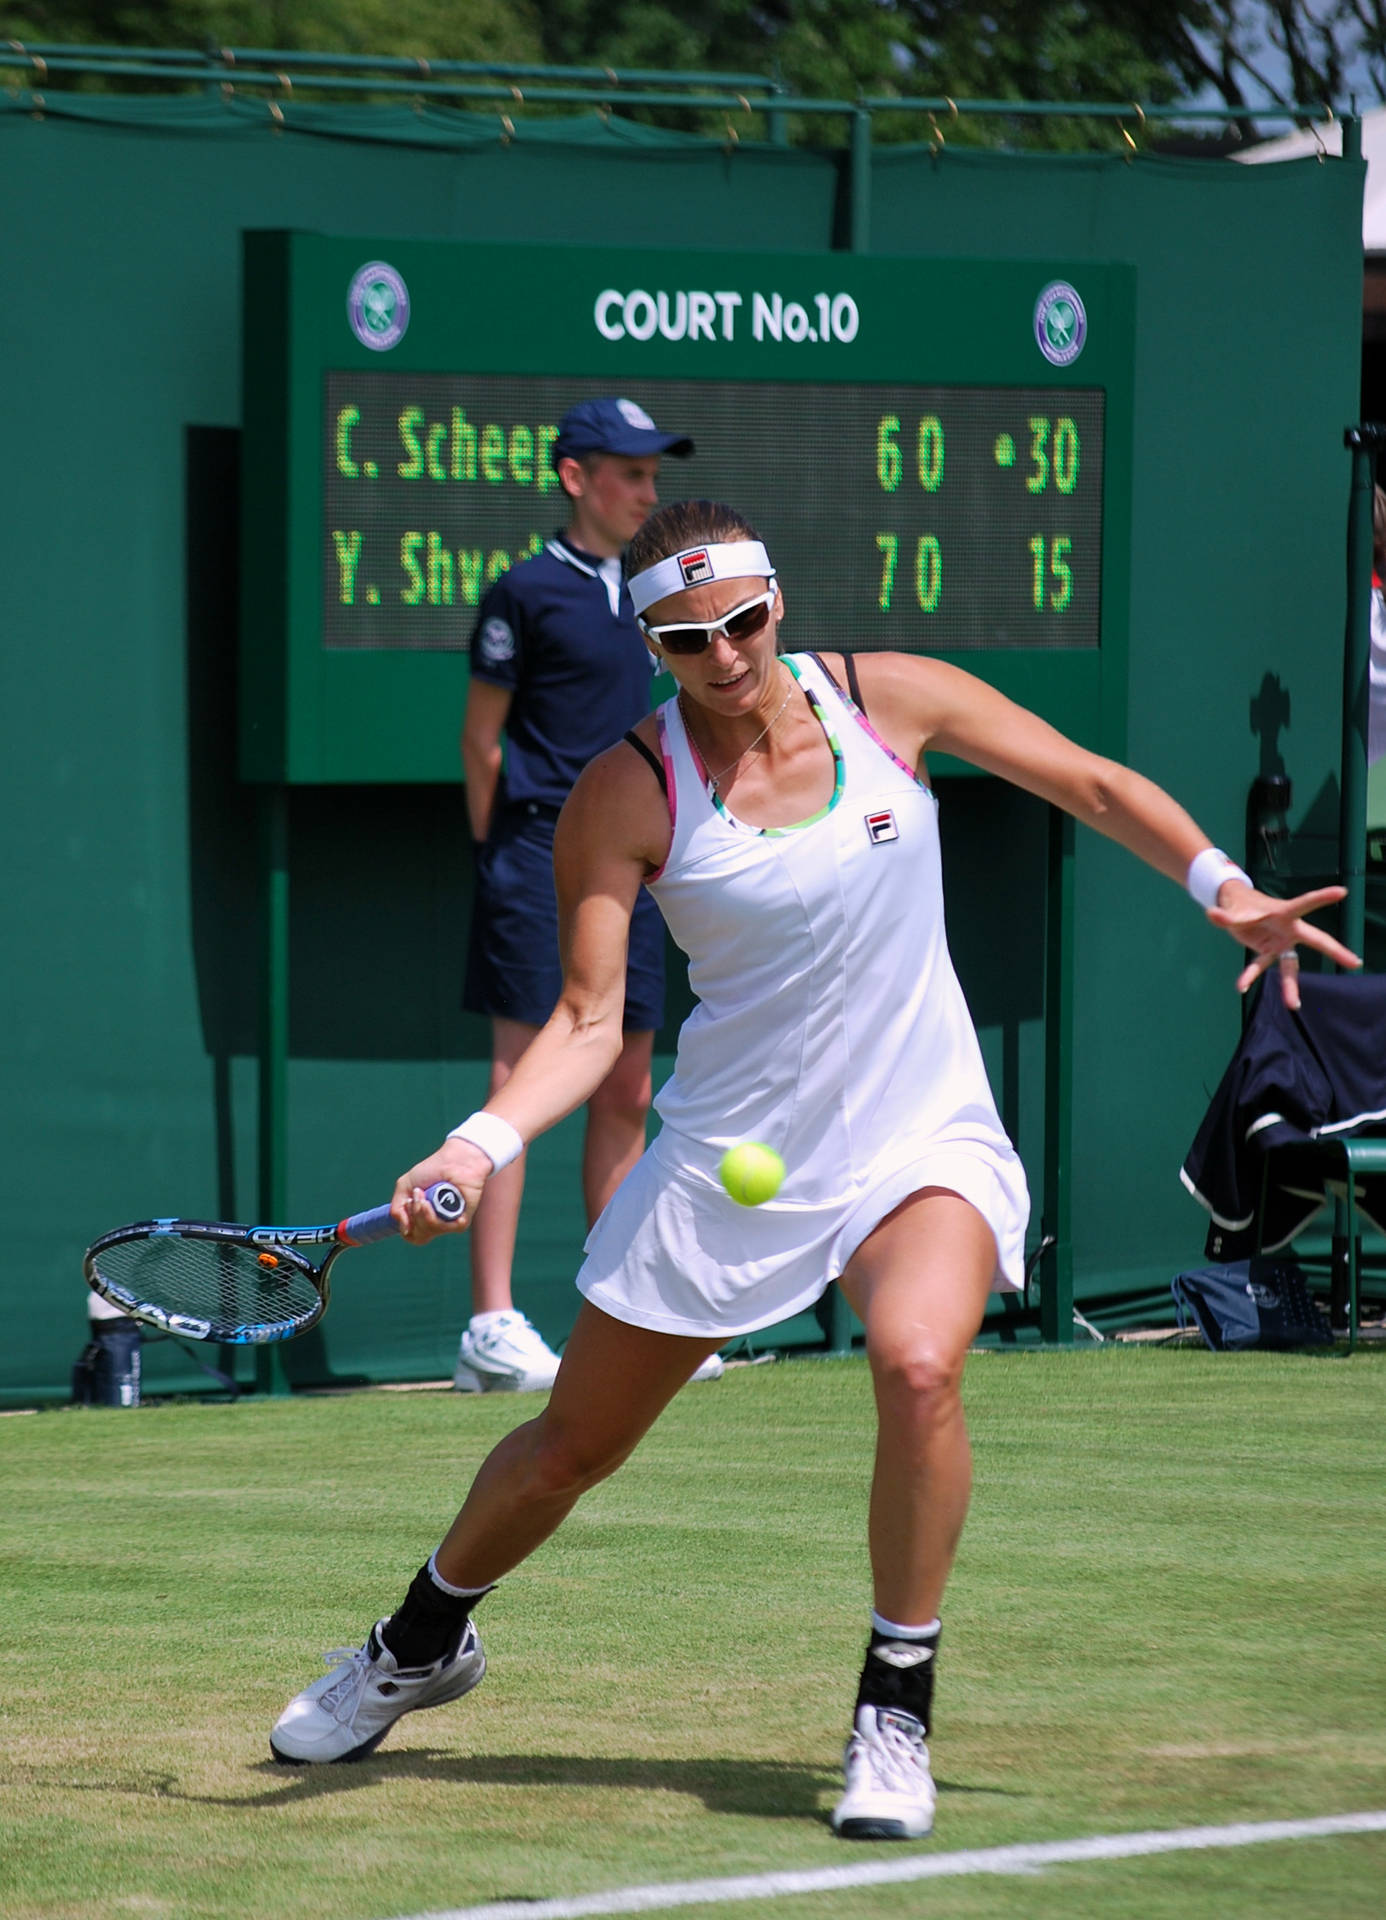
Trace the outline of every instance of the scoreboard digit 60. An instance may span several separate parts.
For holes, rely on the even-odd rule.
[[[1134,274],[1126,267],[819,254],[732,254],[342,240],[284,233],[246,235],[242,770],[250,779],[310,782],[455,780],[468,639],[486,588],[563,525],[566,503],[550,458],[559,418],[576,400],[614,393],[639,402],[664,430],[692,436],[694,456],[662,463],[660,494],[728,500],[766,539],[786,596],[786,647],[910,651],[947,657],[978,672],[1089,745],[1120,753],[1125,692]]]

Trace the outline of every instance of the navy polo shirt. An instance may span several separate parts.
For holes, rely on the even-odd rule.
[[[637,626],[619,559],[603,560],[586,553],[561,534],[550,539],[541,553],[510,568],[485,595],[471,639],[471,673],[475,678],[513,693],[506,721],[506,765],[501,799],[560,807],[585,765],[648,714],[654,663]]]

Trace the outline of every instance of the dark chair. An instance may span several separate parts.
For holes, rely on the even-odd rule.
[[[1361,1221],[1386,1232],[1386,975],[1304,975],[1301,979],[1301,1009],[1286,1009],[1275,975],[1264,985],[1180,1173],[1184,1183],[1210,1214],[1207,1257],[1223,1262],[1286,1248],[1333,1201],[1343,1209],[1328,1266],[1335,1279],[1345,1277],[1350,1345],[1356,1344],[1362,1268]]]

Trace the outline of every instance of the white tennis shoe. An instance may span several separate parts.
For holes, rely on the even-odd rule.
[[[298,1764],[355,1761],[371,1753],[402,1714],[450,1702],[474,1688],[483,1677],[487,1666],[475,1625],[470,1618],[456,1653],[420,1669],[401,1669],[379,1638],[380,1622],[360,1649],[337,1649],[323,1655],[332,1670],[292,1699],[270,1733],[270,1744],[275,1760]]]
[[[720,1355],[714,1352],[703,1361],[690,1377],[690,1382],[720,1380],[726,1370]]]
[[[482,1323],[478,1328],[475,1321],[462,1334],[453,1379],[454,1389],[464,1392],[510,1391],[545,1391],[552,1387],[560,1361],[523,1313],[513,1309],[480,1316]]]
[[[846,1791],[832,1814],[833,1829],[843,1837],[853,1839],[918,1839],[931,1832],[936,1798],[922,1726],[914,1716],[895,1709],[860,1706],[845,1751]]]

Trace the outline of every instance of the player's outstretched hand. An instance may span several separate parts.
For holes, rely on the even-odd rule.
[[[468,1142],[448,1139],[440,1149],[399,1177],[392,1196],[391,1212],[402,1237],[414,1244],[423,1244],[443,1233],[463,1231],[469,1227],[492,1165],[490,1158]],[[439,1181],[451,1182],[462,1193],[465,1203],[464,1215],[456,1222],[442,1221],[425,1199],[425,1190]]]
[[[1303,945],[1320,953],[1341,967],[1360,968],[1362,960],[1327,932],[1309,923],[1306,916],[1345,897],[1347,889],[1339,885],[1319,888],[1287,900],[1280,900],[1236,883],[1227,891],[1227,905],[1209,908],[1207,918],[1256,955],[1237,978],[1237,989],[1244,994],[1273,965],[1278,967],[1284,1004],[1292,1010],[1300,1007],[1297,946]]]

